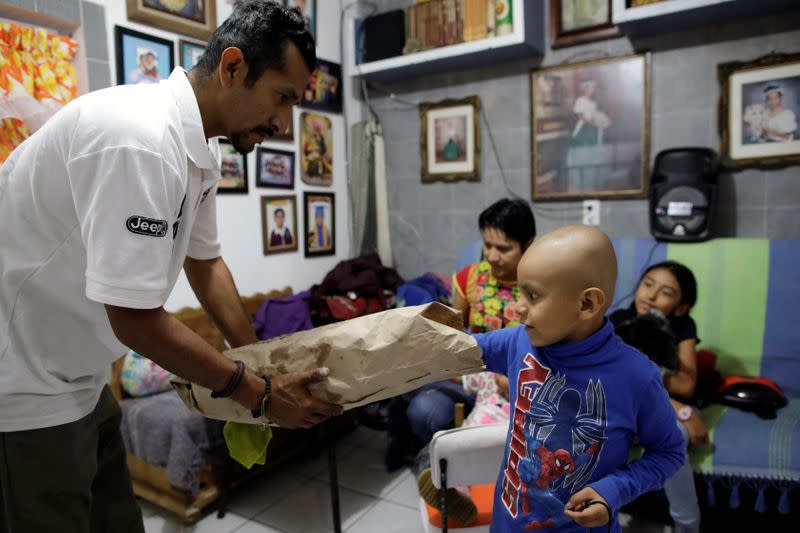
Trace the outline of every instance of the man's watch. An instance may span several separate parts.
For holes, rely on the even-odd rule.
[[[687,406],[685,405],[678,410],[677,415],[678,419],[683,422],[686,422],[690,420],[693,414],[693,410],[691,406]]]

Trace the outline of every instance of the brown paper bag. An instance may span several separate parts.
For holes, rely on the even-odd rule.
[[[315,397],[340,405],[348,409],[399,395],[431,382],[480,371],[484,368],[481,351],[474,339],[463,331],[463,320],[460,312],[438,303],[391,310],[226,351],[224,355],[233,360],[240,360],[255,373],[271,375],[303,371],[325,366],[331,370],[326,381],[311,385],[310,390]],[[173,384],[182,400],[190,409],[210,418],[247,423],[260,423],[248,410],[230,399],[211,399],[211,390],[177,378]]]

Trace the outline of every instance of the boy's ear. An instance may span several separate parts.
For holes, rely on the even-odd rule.
[[[579,314],[581,319],[586,320],[593,318],[599,313],[602,313],[607,300],[605,293],[599,288],[593,287],[583,291],[581,296]]]
[[[689,304],[682,304],[677,307],[673,313],[674,316],[679,317],[683,316],[688,313],[688,312],[690,308]]]

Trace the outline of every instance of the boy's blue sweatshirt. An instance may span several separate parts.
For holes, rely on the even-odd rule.
[[[495,533],[516,532],[542,529],[553,531],[585,531],[562,512],[571,495],[588,485],[606,499],[613,512],[612,531],[620,531],[617,515],[619,508],[645,492],[659,488],[685,461],[684,442],[658,368],[641,353],[625,344],[616,335],[607,319],[602,328],[584,341],[533,348],[523,326],[475,335],[489,370],[509,376],[512,411],[504,456],[496,487],[491,531]],[[645,451],[640,459],[628,463],[629,452],[636,439]]]

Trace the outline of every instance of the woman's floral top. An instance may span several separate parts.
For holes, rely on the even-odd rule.
[[[464,296],[470,307],[468,328],[474,333],[481,333],[519,325],[520,318],[516,308],[516,303],[519,298],[519,289],[516,283],[507,283],[499,281],[492,275],[491,267],[488,262],[484,261],[469,266],[454,276],[456,289]]]

